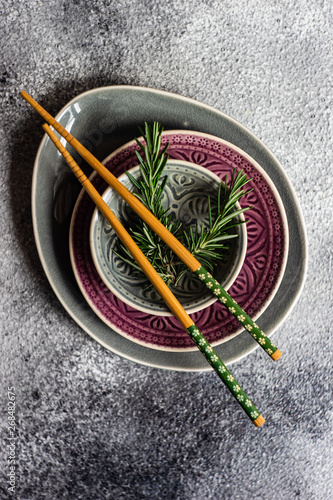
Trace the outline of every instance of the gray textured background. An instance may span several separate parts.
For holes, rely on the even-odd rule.
[[[3,0],[0,5],[1,167],[1,358],[1,473],[0,498],[11,497],[7,489],[7,385],[16,387],[17,448],[16,499],[150,499],[154,500],[255,499],[332,499],[331,321],[332,315],[332,31],[333,13],[331,0],[267,0],[259,3],[253,0],[172,0],[96,0],[14,0]],[[139,85],[175,92],[207,103],[234,117],[258,136],[277,156],[296,190],[307,225],[309,242],[309,271],[303,294],[290,316],[274,337],[284,355],[277,365],[266,360],[258,350],[233,366],[233,371],[245,388],[256,382],[255,401],[268,419],[263,427],[255,430],[213,373],[199,374],[168,372],[140,366],[109,353],[82,331],[61,307],[45,277],[34,244],[30,212],[30,191],[33,162],[42,134],[39,120],[17,94],[23,87],[55,114],[75,95],[98,86],[119,84]]]

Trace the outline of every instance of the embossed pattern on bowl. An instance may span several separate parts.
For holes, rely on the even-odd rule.
[[[104,217],[96,209],[92,217],[90,235],[90,244],[94,263],[99,274],[106,286],[121,300],[138,310],[155,315],[170,316],[171,314],[164,302],[144,276],[138,277],[133,275],[133,268],[125,262],[113,251],[117,244],[117,236]],[[218,185],[222,182],[217,175],[198,165],[180,160],[168,160],[164,173],[168,176],[168,180],[162,201],[164,208],[168,208],[173,220],[180,220],[184,229],[188,231],[190,227],[201,227],[202,223],[208,226],[208,196],[213,203],[217,198]],[[215,269],[215,276],[226,289],[230,288],[237,277],[245,259],[247,243],[246,225],[242,224],[231,230],[238,235],[228,241],[228,250],[223,250],[223,258]],[[213,303],[217,300],[202,283],[189,271],[181,279],[177,287],[171,286],[172,291],[188,313],[198,312]],[[124,225],[128,227],[130,217],[127,204],[109,187],[102,196],[111,209]],[[125,173],[118,178],[127,188],[133,191],[133,185]],[[134,167],[130,171],[135,178],[140,176],[139,167]]]

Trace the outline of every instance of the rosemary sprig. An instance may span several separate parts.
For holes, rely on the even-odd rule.
[[[229,188],[227,184],[227,177],[219,186],[217,200],[208,200],[209,223],[207,228],[203,225],[194,229],[190,227],[189,234],[183,229],[180,221],[173,221],[168,209],[164,209],[162,202],[163,192],[168,180],[167,176],[162,176],[168,158],[167,151],[169,143],[161,151],[161,139],[163,127],[155,121],[152,127],[146,123],[144,130],[138,128],[145,142],[144,144],[135,139],[140,148],[141,152],[135,151],[140,166],[140,177],[136,180],[129,172],[127,174],[135,189],[134,194],[187,249],[206,267],[211,270],[217,262],[223,258],[223,252],[228,246],[228,240],[238,236],[231,233],[230,229],[242,223],[234,218],[252,207],[234,210],[235,203],[243,196],[249,192],[243,189],[248,180],[243,172],[233,172]],[[187,268],[170,249],[147,224],[136,218],[135,213],[130,214],[131,223],[129,229],[131,236],[168,286],[172,285],[177,286],[182,276],[187,272]],[[137,274],[143,273],[127,249],[119,242],[116,253],[122,260],[132,266]]]
[[[193,232],[190,228],[190,238],[184,231],[184,235],[189,251],[204,265],[211,270],[217,262],[223,258],[222,250],[227,248],[226,242],[238,235],[230,233],[230,229],[243,222],[233,220],[238,216],[253,207],[248,207],[237,210],[233,210],[235,205],[240,198],[251,191],[242,189],[248,181],[246,176],[242,170],[236,174],[234,169],[229,188],[227,184],[227,175],[224,180],[224,184],[219,185],[217,201],[217,213],[213,222],[211,201],[208,197],[209,215],[209,228],[202,226],[200,233],[196,227],[195,237]]]

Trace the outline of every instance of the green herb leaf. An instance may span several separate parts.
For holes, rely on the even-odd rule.
[[[167,151],[169,143],[161,151],[161,144],[163,128],[158,122],[154,122],[152,127],[145,122],[144,131],[139,127],[144,143],[135,138],[143,157],[139,151],[135,151],[140,166],[140,179],[135,179],[130,173],[126,174],[135,188],[134,194],[160,221],[174,236],[178,238],[191,253],[206,267],[211,270],[223,257],[223,250],[228,247],[228,241],[238,236],[230,233],[230,229],[242,223],[236,217],[253,207],[235,210],[235,204],[245,195],[251,191],[242,189],[249,181],[242,170],[236,173],[236,169],[233,171],[229,185],[227,183],[227,175],[219,187],[216,200],[212,200],[208,196],[208,227],[190,228],[188,233],[183,229],[180,221],[173,221],[168,213],[169,209],[164,209],[162,205],[163,194],[168,180],[167,176],[161,177],[168,159]],[[168,286],[172,285],[177,286],[188,269],[161,239],[143,222],[138,223],[132,220],[129,229],[131,235],[145,255]],[[116,253],[125,262],[133,267],[136,274],[143,273],[131,255],[119,241]]]

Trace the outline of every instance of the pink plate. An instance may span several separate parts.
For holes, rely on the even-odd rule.
[[[262,314],[272,300],[282,279],[287,260],[289,242],[288,237],[288,225],[282,201],[272,181],[261,167],[247,154],[235,146],[219,138],[203,133],[179,130],[163,132],[162,146],[169,142],[168,154],[170,158],[188,161],[205,167],[224,179],[227,174],[228,181],[234,169],[243,170],[247,177],[253,179],[246,185],[253,190],[240,200],[242,207],[253,206],[254,208],[246,212],[248,242],[247,253],[244,264],[235,282],[229,290],[230,294],[243,309],[255,320]],[[82,189],[75,206],[71,222],[70,237],[70,251],[73,270],[78,284],[86,300],[97,315],[112,329],[134,342],[150,348],[171,351],[182,351],[197,350],[190,338],[175,318],[149,315],[132,308],[118,299],[104,284],[94,266],[90,250],[89,237],[90,222],[95,206],[87,194]],[[216,345],[228,340],[243,330],[240,324],[218,301],[204,310],[190,316],[211,344]],[[103,162],[116,177],[136,165],[137,161],[134,151],[139,148],[134,140],[114,152]],[[90,179],[102,195],[108,185],[94,172]]]

